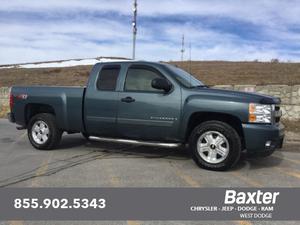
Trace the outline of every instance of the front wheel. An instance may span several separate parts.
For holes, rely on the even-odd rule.
[[[33,147],[40,150],[51,150],[56,148],[60,142],[62,134],[62,132],[57,126],[56,121],[54,115],[46,113],[42,113],[36,115],[32,117],[28,125],[28,137]]]
[[[226,170],[230,168],[236,164],[240,157],[241,151],[241,141],[239,136],[235,129],[229,125],[223,122],[217,121],[208,121],[201,124],[194,129],[190,137],[189,143],[192,156],[193,160],[202,168],[219,171]]]

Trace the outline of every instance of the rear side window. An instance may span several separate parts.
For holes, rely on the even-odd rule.
[[[99,77],[97,83],[97,88],[98,90],[109,91],[115,91],[118,77],[119,75],[120,70],[120,66],[110,66],[108,67],[103,67],[99,75]]]
[[[163,92],[161,91],[153,88],[151,85],[153,79],[161,77],[159,73],[154,70],[147,68],[146,68],[133,67],[128,70],[125,83],[125,91],[133,91],[152,92]]]

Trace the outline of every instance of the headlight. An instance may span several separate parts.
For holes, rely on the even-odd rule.
[[[272,121],[272,109],[274,108],[273,105],[265,105],[253,103],[250,103],[249,106],[249,122],[254,123],[271,123]]]

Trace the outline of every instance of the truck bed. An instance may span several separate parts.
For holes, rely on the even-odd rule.
[[[28,113],[30,113],[30,110],[36,110],[41,107],[49,107],[53,110],[57,120],[59,127],[64,130],[70,132],[78,132],[83,131],[84,127],[82,118],[85,87],[79,87],[35,86],[15,86],[11,88],[11,93],[14,97],[13,111],[15,119],[17,124],[21,125],[25,125],[28,118]]]

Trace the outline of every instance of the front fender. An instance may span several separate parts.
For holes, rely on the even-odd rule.
[[[203,97],[201,96],[195,95],[187,98],[184,103],[183,106],[182,119],[180,132],[180,136],[184,141],[188,127],[189,121],[191,117],[194,113],[206,113],[225,114],[234,117],[238,119],[242,122],[248,122],[248,103],[242,102],[233,101],[227,98],[216,98],[208,96]],[[214,118],[217,119],[219,118]]]

